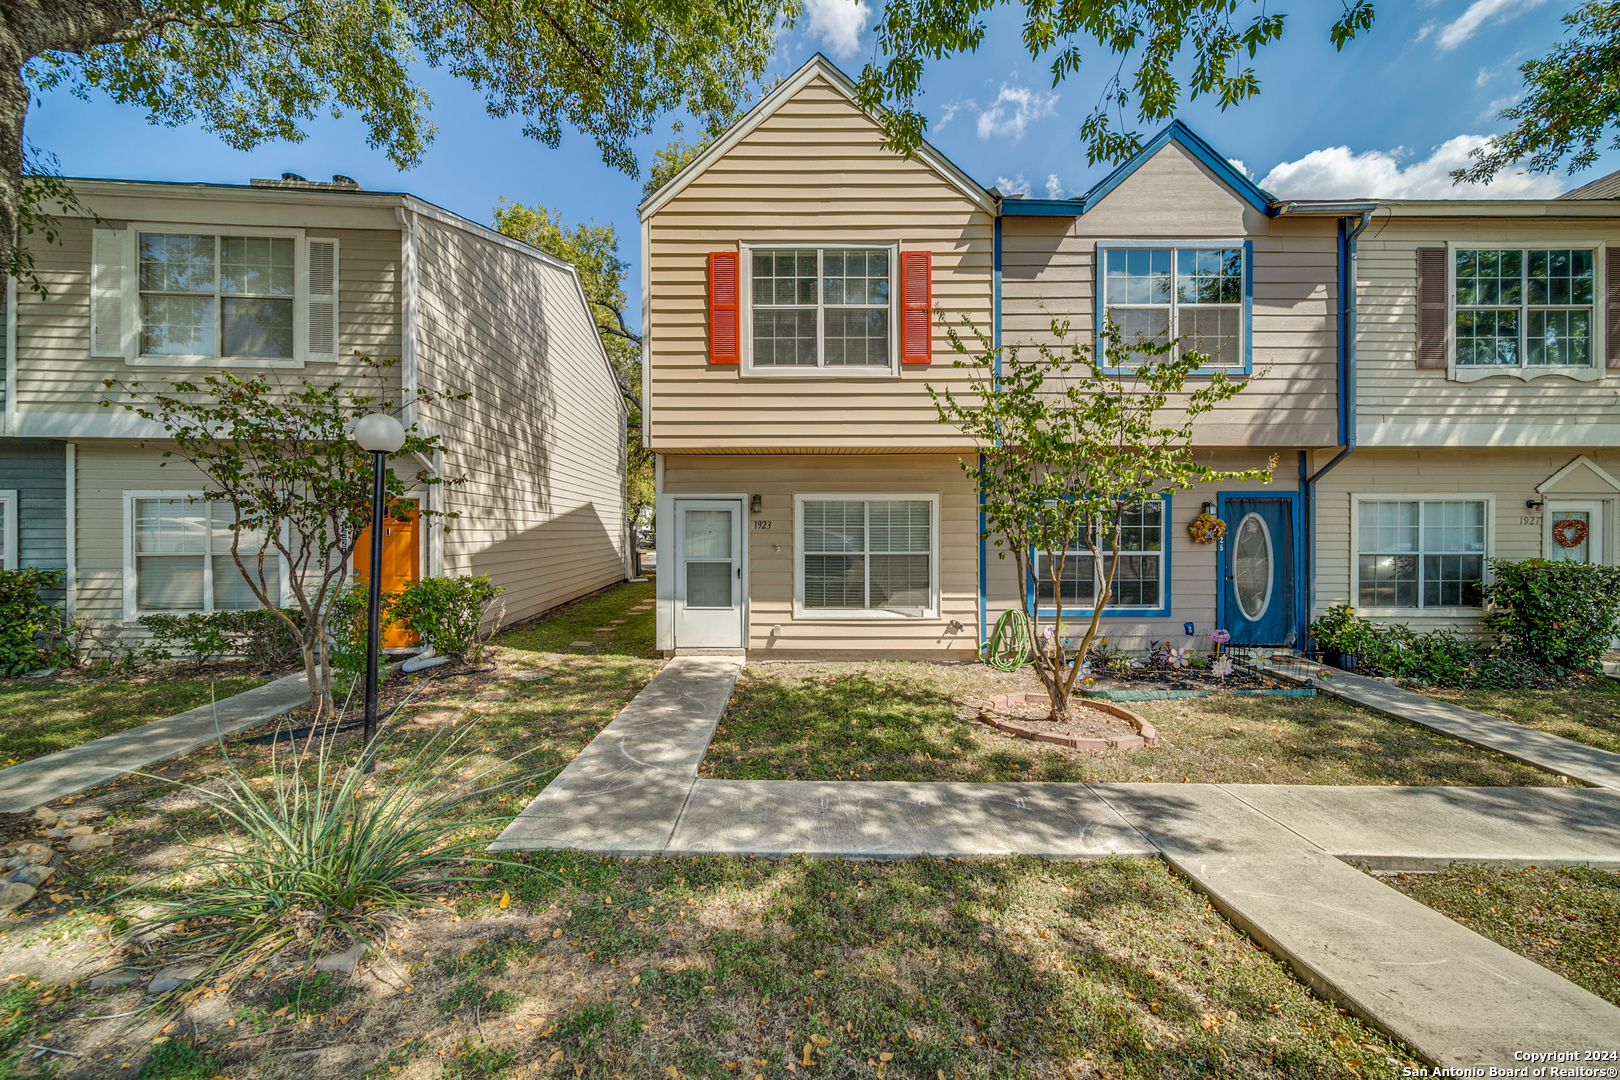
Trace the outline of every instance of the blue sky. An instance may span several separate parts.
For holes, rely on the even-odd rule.
[[[1259,55],[1262,95],[1225,113],[1200,100],[1180,114],[1215,147],[1281,195],[1300,197],[1372,196],[1449,197],[1487,192],[1456,192],[1445,176],[1481,138],[1504,129],[1494,114],[1522,90],[1516,66],[1564,37],[1559,18],[1574,5],[1568,0],[1385,0],[1372,31],[1336,54],[1326,36],[1337,2],[1305,3],[1294,9],[1283,39]],[[521,135],[521,119],[491,119],[475,91],[431,70],[423,73],[439,132],[420,166],[403,174],[365,144],[362,126],[352,120],[322,120],[301,144],[276,143],[240,153],[194,127],[149,126],[140,110],[59,92],[45,95],[30,112],[26,134],[37,147],[55,153],[65,175],[237,183],[290,171],[317,180],[342,172],[371,190],[406,190],[473,219],[485,222],[500,198],[555,207],[569,221],[591,220],[618,225],[622,252],[638,264],[636,212],[641,182],[604,166],[591,140],[569,132],[555,151]],[[930,141],[981,182],[1043,195],[1081,193],[1107,169],[1088,166],[1078,128],[1115,65],[1100,54],[1058,87],[1021,49],[1016,11],[999,11],[979,52],[930,66],[920,104],[930,121]],[[820,49],[853,74],[875,48],[870,26],[878,0],[808,0],[805,16],[782,38],[773,71],[785,74]],[[1578,178],[1504,176],[1488,195],[1543,198],[1620,167],[1620,154],[1611,152]],[[666,126],[636,144],[644,160],[670,137]]]

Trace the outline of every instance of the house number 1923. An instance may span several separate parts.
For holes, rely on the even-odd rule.
[[[772,530],[773,522],[769,520],[757,519],[753,522],[755,531],[767,531]]]

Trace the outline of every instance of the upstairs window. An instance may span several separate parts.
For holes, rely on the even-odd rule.
[[[896,351],[892,308],[895,249],[887,247],[745,247],[750,367],[757,373],[835,371],[840,374],[888,374],[893,368]]]
[[[291,360],[294,356],[295,242],[291,237],[140,233],[138,247],[138,276],[140,296],[141,354],[147,356],[253,357]]]
[[[1454,253],[1454,288],[1456,365],[1459,369],[1511,371],[1553,368],[1592,368],[1594,355],[1594,251],[1589,249],[1458,249]]]
[[[1210,357],[1209,367],[1241,372],[1246,366],[1248,254],[1245,245],[1166,247],[1111,246],[1099,243],[1099,259],[1103,268],[1099,301],[1099,320],[1112,317],[1126,346],[1142,342],[1159,344],[1178,339],[1177,349],[1202,353]]]

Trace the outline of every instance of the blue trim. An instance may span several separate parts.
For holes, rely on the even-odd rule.
[[[1347,396],[1346,297],[1346,282],[1348,278],[1348,249],[1346,219],[1340,218],[1337,226],[1338,248],[1337,284],[1338,316],[1337,322],[1338,386],[1338,428],[1337,445],[1344,446],[1348,427]]]
[[[1000,204],[1000,215],[1005,216],[1046,216],[1077,217],[1082,215],[1087,208],[1084,197],[1062,200],[1030,199],[1003,199]]]
[[[1100,349],[1100,330],[1105,319],[1106,289],[1106,253],[1112,249],[1181,251],[1190,248],[1215,246],[1214,242],[1182,239],[1161,240],[1099,240],[1095,242],[1094,267],[1094,305],[1093,346]],[[1252,323],[1254,259],[1253,241],[1246,239],[1243,243],[1243,362],[1241,366],[1217,369],[1229,375],[1251,375],[1253,369]],[[1129,369],[1104,364],[1104,371],[1110,375],[1129,374]]]
[[[1082,213],[1086,212],[1134,173],[1144,163],[1174,140],[1214,173],[1230,188],[1257,210],[1270,215],[1273,197],[1231,166],[1226,159],[1177,118],[1150,139],[1137,154],[1118,167],[1082,197]]]
[[[1258,491],[1223,491],[1217,493],[1217,517],[1228,522],[1227,500],[1266,499],[1285,499],[1290,503],[1291,531],[1293,539],[1295,579],[1292,594],[1291,623],[1298,632],[1304,608],[1302,530],[1303,524],[1299,492],[1262,490]],[[1217,546],[1217,579],[1216,628],[1224,628],[1227,597],[1226,579],[1227,563],[1226,538],[1222,537]],[[1302,637],[1296,641],[1295,648],[1304,651],[1307,642]]]
[[[1173,545],[1170,532],[1173,513],[1173,494],[1167,493],[1159,496],[1164,505],[1162,517],[1161,558],[1163,606],[1155,608],[1131,607],[1111,605],[1104,609],[1105,618],[1112,615],[1126,615],[1142,618],[1170,617],[1173,608],[1172,587],[1172,555]],[[1078,609],[1058,609],[1056,619],[1089,617],[1094,613],[1092,608]],[[1040,612],[1035,584],[1031,574],[1029,593],[1033,610],[1031,615],[1038,617]],[[1029,564],[1034,567],[1036,559],[1032,556]]]
[[[979,517],[979,541],[978,548],[979,570],[979,594],[978,599],[979,633],[978,648],[982,652],[988,644],[987,609],[987,516],[983,507],[982,488],[982,481],[984,470],[984,455],[981,451],[979,455],[979,464],[981,487]]]

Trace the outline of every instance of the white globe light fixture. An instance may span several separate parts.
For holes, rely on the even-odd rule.
[[[373,413],[360,418],[352,427],[352,437],[361,448],[369,452],[389,454],[395,453],[403,446],[406,436],[405,428],[396,418],[385,413]]]
[[[372,749],[376,733],[378,675],[378,655],[380,648],[380,579],[382,567],[382,539],[384,528],[384,514],[387,497],[385,476],[387,455],[399,452],[405,441],[407,432],[399,420],[385,413],[370,413],[355,422],[351,431],[355,443],[373,455],[373,494],[371,510],[368,594],[367,654],[365,696],[364,747],[365,772],[374,770]]]

